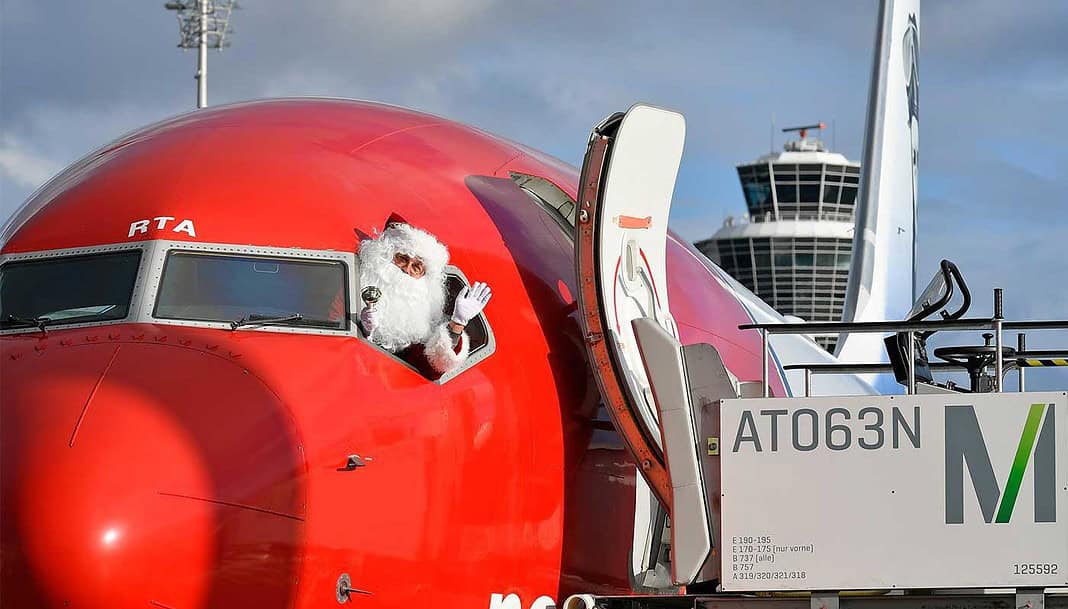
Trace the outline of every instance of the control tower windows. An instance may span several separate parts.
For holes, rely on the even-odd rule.
[[[809,203],[815,212],[818,208],[818,203],[820,199],[819,193],[820,187],[818,183],[814,184],[806,184],[802,183],[799,188],[799,198],[802,203]]]
[[[789,164],[773,164],[774,179],[779,215],[788,217],[797,214],[798,193],[797,188],[797,165]]]
[[[766,212],[778,213],[771,219],[784,220],[821,220],[852,221],[856,194],[856,184],[860,176],[857,172],[847,171],[850,167],[840,165],[798,164],[773,163],[769,165],[742,166],[738,168],[753,221],[764,221]],[[776,207],[759,208],[755,214],[752,193],[755,189],[755,175],[760,168],[771,166],[776,198]]]
[[[851,254],[851,239],[794,237],[757,238],[722,239],[710,244],[716,248],[711,257],[725,270],[748,288],[763,295],[765,301],[782,314],[795,316],[813,322],[837,320],[843,308]]]
[[[795,207],[798,201],[796,184],[792,183],[783,184],[776,182],[776,194],[780,208],[780,214],[783,214],[788,207],[791,208]]]
[[[859,176],[859,168],[849,166],[827,165],[824,180],[824,185],[821,199],[820,218],[842,221],[852,221],[856,199]]]
[[[837,205],[840,192],[840,186],[836,185],[828,185],[824,187],[823,203]]]
[[[774,209],[768,165],[763,165],[738,167],[739,175],[749,214],[754,217],[762,217],[766,214],[774,213]]]
[[[696,243],[697,247],[737,280],[783,314],[796,316],[811,322],[839,320],[843,308],[853,239],[834,236],[843,234],[840,223],[853,223],[861,167],[836,154],[827,154],[820,148],[809,150],[788,147],[783,155],[769,154],[754,162],[736,166],[750,216],[739,223],[732,219],[725,224],[722,234]],[[813,234],[809,222],[839,224],[834,230],[824,230],[821,225],[815,232],[819,237],[795,237],[789,235]],[[747,223],[783,222],[783,226],[770,230],[740,227]],[[817,337],[817,343],[832,349],[837,337]],[[778,236],[757,237],[770,234]]]
[[[845,207],[852,208],[855,204],[857,193],[857,186],[843,186],[840,201],[840,205]]]

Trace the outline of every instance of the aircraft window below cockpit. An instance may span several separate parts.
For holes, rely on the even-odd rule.
[[[117,252],[9,262],[0,266],[0,329],[5,330],[124,319],[128,314],[141,258],[141,250],[130,250]]]
[[[316,261],[288,258],[257,256],[242,256],[195,252],[170,252],[165,262],[154,312],[156,318],[230,323],[234,328],[243,326],[260,327],[267,325],[348,330],[345,264],[335,261]]]

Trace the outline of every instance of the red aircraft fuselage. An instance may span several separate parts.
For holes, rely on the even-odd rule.
[[[37,210],[3,246],[2,255],[162,239],[181,241],[352,252],[358,247],[354,229],[370,234],[394,211],[436,235],[451,251],[451,264],[494,288],[485,316],[496,342],[493,354],[445,382],[435,384],[359,337],[191,327],[162,321],[5,332],[1,338],[2,402],[0,433],[0,603],[5,608],[332,608],[340,574],[350,575],[353,607],[487,607],[493,594],[517,594],[525,607],[576,592],[629,594],[635,494],[635,467],[602,412],[579,329],[571,236],[512,180],[512,172],[542,177],[575,198],[577,171],[558,160],[467,126],[401,108],[343,100],[279,100],[200,110],[133,133],[68,168],[29,201]],[[737,327],[749,321],[744,309],[689,245],[672,236],[668,245],[669,296],[683,343],[710,342],[741,381],[761,379],[760,338]],[[366,465],[347,470],[348,455],[359,455]],[[349,316],[358,315],[360,303],[348,302]]]

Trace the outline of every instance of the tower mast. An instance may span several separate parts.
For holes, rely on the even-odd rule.
[[[198,48],[198,65],[196,74],[197,86],[197,108],[207,107],[207,48],[221,49],[230,46],[228,34],[232,33],[229,23],[232,12],[237,6],[236,0],[180,0],[168,2],[164,5],[166,9],[175,11],[179,24],[180,39],[178,47],[184,49]]]

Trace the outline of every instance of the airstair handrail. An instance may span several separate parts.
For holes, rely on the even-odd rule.
[[[942,331],[990,330],[995,334],[997,351],[995,380],[997,392],[1001,390],[1001,377],[1004,372],[1001,350],[1003,332],[1010,330],[1045,330],[1068,329],[1068,320],[1047,320],[1005,321],[1001,314],[1001,290],[995,290],[995,313],[994,317],[950,320],[915,321],[785,323],[778,322],[741,324],[737,327],[742,330],[758,330],[761,336],[763,361],[762,366],[762,380],[764,397],[769,396],[769,369],[770,335],[795,335],[835,333],[880,333],[895,332],[908,334],[909,360],[907,391],[910,395],[915,393],[915,346],[913,338],[917,332]],[[817,366],[800,365],[788,366],[783,369],[806,369],[806,382],[810,373],[814,371],[841,373],[856,373],[883,372],[889,365],[848,363]],[[1020,360],[1023,356],[1017,355],[1013,362]]]
[[[749,329],[766,330],[770,334],[805,334],[845,332],[867,333],[921,331],[929,330],[950,331],[981,330],[992,329],[995,318],[970,318],[951,321],[915,321],[841,322],[785,323],[779,322],[742,324],[737,327],[743,330]],[[1068,329],[1068,320],[1030,320],[1028,321],[1002,321],[1002,329],[1007,330],[1023,330]]]

